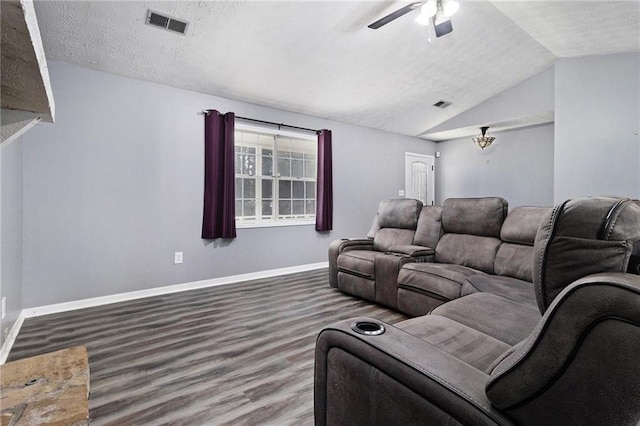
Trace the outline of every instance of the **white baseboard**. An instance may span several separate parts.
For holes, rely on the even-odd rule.
[[[0,348],[0,365],[3,365],[8,357],[10,351],[17,337],[25,318],[23,310],[21,311],[9,332],[6,339]]]
[[[256,272],[205,280],[185,283],[111,295],[49,305],[25,309],[21,312],[27,318],[63,312],[97,306],[155,296],[196,289],[230,284],[245,281],[314,270],[328,267],[328,262],[322,262],[318,263]]]
[[[115,303],[196,289],[231,284],[245,281],[314,270],[328,267],[328,261],[316,263],[256,272],[199,281],[185,283],[111,295],[55,304],[23,309],[16,320],[0,350],[0,365],[4,364],[19,332],[25,318],[29,318]]]

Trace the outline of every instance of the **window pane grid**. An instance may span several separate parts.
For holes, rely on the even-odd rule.
[[[316,170],[316,142],[311,140],[284,137],[241,130],[235,132],[236,142],[235,150],[236,196],[236,219],[241,222],[276,221],[283,221],[315,218]]]

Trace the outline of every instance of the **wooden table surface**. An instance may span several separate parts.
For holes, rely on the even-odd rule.
[[[83,345],[11,362],[0,366],[0,426],[27,425],[87,425],[89,417],[88,401],[89,391],[89,371],[87,350]]]

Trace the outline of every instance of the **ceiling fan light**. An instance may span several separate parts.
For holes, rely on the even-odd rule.
[[[445,22],[450,20],[449,19],[449,18],[445,16],[443,10],[441,9],[439,9],[436,14],[434,20],[434,25],[440,25]]]
[[[421,13],[416,17],[415,22],[421,25],[428,26],[431,19],[431,18],[423,13]]]
[[[447,0],[443,1],[443,10],[444,14],[446,17],[450,17],[456,13],[459,8],[459,3],[455,0]]]
[[[436,1],[434,0],[428,0],[421,8],[421,15],[424,15],[429,18],[435,16],[438,9]]]

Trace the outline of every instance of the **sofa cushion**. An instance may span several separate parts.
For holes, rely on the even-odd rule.
[[[418,218],[422,209],[423,205],[421,201],[413,199],[389,199],[380,202],[378,210],[378,224],[380,228],[396,228],[414,230],[416,229]]]
[[[460,323],[445,317],[436,315],[426,315],[397,323],[395,326],[416,337],[431,344],[480,370],[489,373],[493,362],[506,351],[511,347],[503,342]]]
[[[474,269],[459,265],[451,264],[429,263],[408,263],[403,266],[398,277],[398,287],[442,300],[451,300],[459,297],[462,285],[468,277],[482,272]]]
[[[510,211],[505,219],[500,232],[500,237],[502,241],[518,244],[533,246],[538,229],[543,219],[553,208],[547,207],[521,207],[514,208]]]
[[[410,317],[417,317],[427,315],[436,307],[448,301],[448,299],[432,294],[420,293],[415,289],[410,287],[404,288],[397,287],[397,309]]]
[[[337,260],[338,270],[345,271],[370,279],[374,279],[375,273],[375,258],[384,253],[370,250],[352,250],[344,252],[339,255]]]
[[[520,280],[514,278],[496,275],[478,274],[468,277],[462,286],[461,292],[461,296],[464,296],[475,293],[484,292],[493,294],[504,297],[511,300],[536,306],[536,299],[533,285],[531,282]]]
[[[498,295],[487,293],[475,293],[451,301],[437,307],[432,311],[432,315],[440,315],[451,319],[495,338],[509,345],[514,345],[528,336],[541,318],[540,311],[530,304],[518,302]]]
[[[499,238],[502,225],[507,214],[508,206],[507,201],[499,197],[489,197],[485,198],[453,198],[443,201],[442,224],[445,233],[471,234],[474,235]]]
[[[379,221],[379,215],[376,213],[373,220],[370,228],[367,234],[366,233],[366,238],[373,239],[380,228]]]
[[[436,252],[435,259],[438,263],[462,265],[489,273],[494,273],[494,266],[496,255],[501,244],[500,240],[496,238],[461,234],[445,234],[441,238],[436,248]]]
[[[338,288],[342,291],[352,295],[360,297],[369,300],[375,300],[375,280],[345,272],[339,271],[338,274]]]
[[[497,251],[494,264],[494,273],[497,275],[502,275],[532,282],[533,278],[533,247],[527,245],[508,243],[502,243]]]
[[[510,211],[503,223],[500,236],[503,243],[500,247],[496,255],[494,266],[494,273],[497,275],[502,275],[532,282],[533,278],[533,246],[538,229],[544,217],[552,209],[545,207],[517,207]]]
[[[392,228],[382,228],[375,234],[373,248],[378,251],[389,251],[392,246],[404,246],[412,244],[415,231],[406,229]]]
[[[424,206],[419,216],[414,239],[414,244],[416,245],[435,248],[442,233],[441,219],[442,215],[442,207],[438,206]]]

